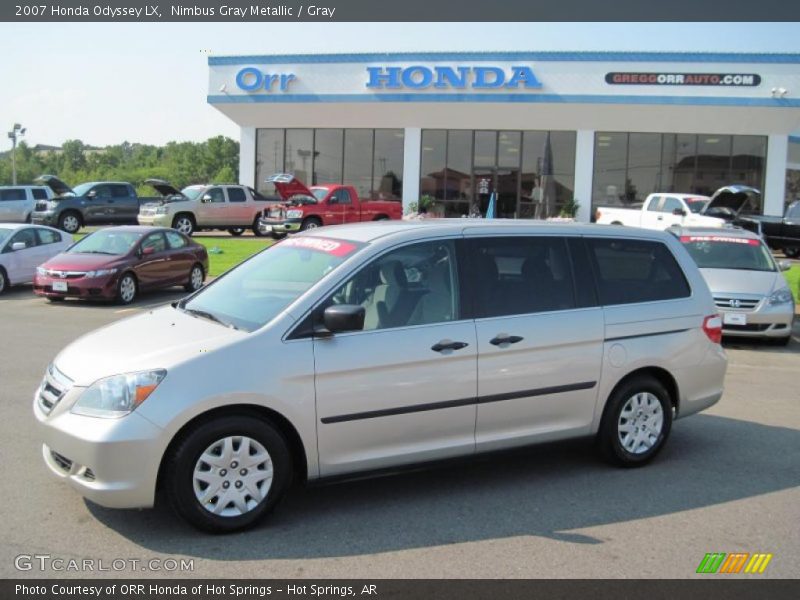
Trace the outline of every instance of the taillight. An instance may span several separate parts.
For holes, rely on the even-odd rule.
[[[702,329],[712,343],[720,344],[722,339],[722,318],[718,315],[706,316],[703,322]]]

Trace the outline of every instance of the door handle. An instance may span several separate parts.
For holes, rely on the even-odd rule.
[[[465,342],[453,341],[446,339],[433,345],[430,349],[436,352],[442,352],[446,350],[459,350],[464,348],[468,346],[469,344]]]
[[[663,220],[663,217],[662,216],[658,216],[657,219],[657,220],[661,221],[659,220]]]
[[[490,344],[497,346],[499,346],[518,343],[524,339],[523,337],[519,336],[514,336],[507,334],[501,333],[496,336],[490,340]]]

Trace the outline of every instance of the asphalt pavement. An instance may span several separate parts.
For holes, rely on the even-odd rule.
[[[319,487],[296,486],[267,522],[250,532],[214,537],[192,530],[162,505],[153,510],[111,510],[92,505],[49,475],[42,461],[31,408],[33,394],[47,365],[61,348],[87,331],[183,296],[179,290],[144,295],[133,308],[68,301],[51,305],[23,286],[0,296],[0,426],[3,508],[0,519],[0,577],[116,577],[415,578],[692,577],[707,552],[766,552],[774,555],[763,577],[800,577],[800,489],[800,326],[787,349],[755,343],[726,343],[730,360],[723,401],[704,413],[676,422],[668,446],[651,466],[633,470],[615,469],[598,460],[587,441],[541,446],[514,453],[482,457],[445,467]],[[184,559],[193,562],[191,571],[142,570],[151,560]],[[70,559],[93,561],[93,571],[56,570],[52,564],[68,567]],[[111,567],[114,559],[126,561],[122,571]],[[45,554],[49,559],[24,559]],[[31,570],[17,569],[32,562]]]

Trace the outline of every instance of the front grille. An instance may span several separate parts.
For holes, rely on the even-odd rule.
[[[47,269],[43,270],[45,275],[53,278],[64,279],[78,279],[84,277],[86,273],[77,271],[62,271]]]
[[[56,452],[51,449],[50,454],[54,461],[60,468],[66,472],[70,471],[72,467],[73,461]]]
[[[723,332],[728,331],[755,332],[764,332],[769,328],[769,324],[751,324],[739,325],[723,324]]]
[[[40,201],[36,203],[35,207],[35,211],[40,212],[46,211],[47,209],[47,202],[43,201]]]
[[[45,414],[49,414],[72,386],[73,382],[53,365],[51,364],[48,368],[38,394],[38,403],[40,408]]]
[[[715,303],[718,308],[746,311],[751,311],[755,309],[761,300],[761,297],[742,297],[720,296],[714,298]]]

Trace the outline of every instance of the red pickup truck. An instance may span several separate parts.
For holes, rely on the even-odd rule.
[[[283,202],[265,209],[259,221],[259,234],[264,235],[270,234],[275,238],[281,238],[287,234],[327,225],[394,219],[402,219],[402,206],[400,201],[361,200],[352,186],[337,184],[324,184],[307,187],[291,174],[277,174],[267,178],[266,182],[273,183]]]

